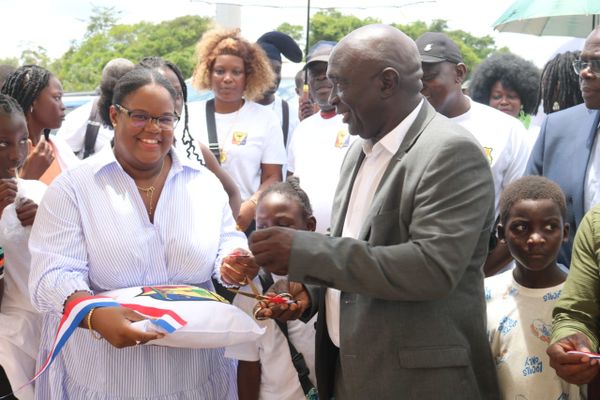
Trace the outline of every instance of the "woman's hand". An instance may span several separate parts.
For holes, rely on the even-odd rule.
[[[117,348],[122,348],[145,343],[151,340],[162,338],[165,334],[157,332],[142,332],[131,327],[131,323],[145,319],[144,317],[132,310],[125,307],[100,307],[94,309],[91,320],[92,329],[97,332],[112,345]]]
[[[287,293],[291,295],[295,303],[289,304],[279,304],[263,301],[257,303],[260,310],[256,312],[256,316],[260,318],[270,318],[277,319],[281,321],[286,321],[298,319],[311,305],[310,297],[306,289],[302,283],[292,282],[285,280],[280,280],[268,289],[266,296]]]
[[[245,232],[253,221],[255,217],[256,209],[256,203],[251,200],[247,200],[242,202],[240,207],[240,211],[236,221],[237,226],[240,231]]]
[[[54,153],[51,144],[42,137],[35,147],[26,158],[20,173],[20,177],[24,179],[38,180],[50,166],[54,159]]]
[[[17,187],[17,183],[15,179],[0,179],[0,217],[4,209],[4,208],[15,201],[18,189]]]
[[[575,333],[560,340],[548,347],[547,353],[550,358],[550,364],[556,371],[557,375],[569,383],[579,385],[589,383],[597,374],[599,370],[599,365],[598,360],[577,354],[569,354],[568,351],[577,351],[590,352],[590,345],[589,340],[583,333]]]
[[[23,199],[23,202],[17,202],[17,204],[20,203],[16,208],[17,217],[21,223],[22,226],[31,226],[33,223],[37,212],[38,206],[36,203],[29,199]]]
[[[248,250],[239,248],[234,250],[231,254],[224,257],[220,269],[221,277],[222,281],[230,285],[241,286],[248,284],[258,273],[259,267],[256,263],[252,254]]]

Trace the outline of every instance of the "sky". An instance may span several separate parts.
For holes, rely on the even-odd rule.
[[[214,1],[180,0],[96,0],[90,2],[79,0],[0,0],[0,13],[5,17],[0,25],[0,33],[4,39],[0,51],[0,57],[18,57],[24,49],[43,46],[51,58],[58,58],[67,50],[73,41],[80,40],[85,32],[87,19],[94,5],[113,7],[121,12],[119,22],[129,24],[143,21],[157,22],[175,18],[182,15],[197,15],[214,17],[216,12]],[[461,29],[478,36],[491,35],[495,40],[498,47],[506,46],[512,51],[532,61],[540,67],[561,47],[566,50],[582,46],[583,40],[572,42],[571,38],[543,37],[493,31],[492,24],[515,0],[326,0],[311,0],[313,13],[318,11],[320,6],[334,7],[346,14],[353,14],[361,18],[369,16],[380,18],[384,23],[408,23],[420,20],[428,22],[434,19],[446,19],[450,29]],[[240,19],[243,36],[254,41],[263,33],[274,29],[283,22],[305,26],[306,19],[306,0],[224,0],[224,2],[242,4]]]

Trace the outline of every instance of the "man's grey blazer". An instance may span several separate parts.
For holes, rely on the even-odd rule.
[[[437,113],[425,100],[416,119],[382,177],[358,240],[349,238],[340,238],[355,177],[364,156],[360,139],[350,149],[343,164],[334,202],[331,239],[312,232],[298,232],[293,241],[290,262],[290,279],[320,286],[320,291],[313,291],[313,307],[318,307],[316,372],[320,399],[328,399],[337,391],[337,400],[354,399],[495,399],[499,397],[495,369],[487,339],[482,266],[488,252],[489,235],[494,217],[494,188],[489,165],[478,142],[465,130]],[[324,290],[327,286],[341,289],[340,351],[331,343],[325,324]]]

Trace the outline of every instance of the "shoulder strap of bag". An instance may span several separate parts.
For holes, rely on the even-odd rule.
[[[288,148],[287,147],[287,142],[289,126],[289,107],[288,103],[284,100],[282,98],[282,127],[283,133],[284,147]]]
[[[215,116],[215,103],[214,99],[211,99],[206,102],[206,120],[208,133],[209,147],[210,151],[214,154],[220,165],[221,159],[218,140],[217,136]]]
[[[95,145],[99,131],[100,125],[101,124],[99,115],[98,110],[98,100],[94,100],[90,114],[87,123],[86,130],[84,138],[84,150],[83,157],[84,159],[95,153]]]
[[[274,320],[284,335],[288,344],[293,364],[297,372],[299,380],[306,396],[311,392],[314,393],[314,386],[309,378],[310,371],[303,356],[295,347],[289,339],[287,325],[287,323],[278,320]],[[259,271],[259,279],[260,279],[264,294],[268,288],[272,286],[274,282],[271,274],[261,268]]]

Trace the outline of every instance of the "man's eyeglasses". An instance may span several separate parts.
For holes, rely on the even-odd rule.
[[[142,111],[136,111],[138,110],[131,111],[122,106],[118,104],[114,104],[118,111],[123,112],[129,117],[132,126],[136,128],[141,129],[145,127],[147,123],[152,122],[156,122],[161,130],[174,130],[180,118],[177,114],[173,115],[167,114],[158,117],[154,117]]]
[[[585,61],[585,60],[578,59],[578,60],[573,61],[572,65],[577,75],[578,75],[584,70],[588,68],[590,69],[590,72],[597,76],[600,76],[600,60],[598,59],[589,60]]]

